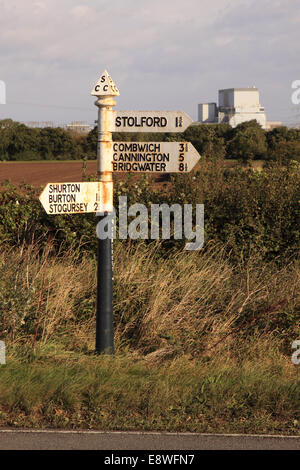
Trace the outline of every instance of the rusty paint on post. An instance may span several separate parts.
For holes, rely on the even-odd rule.
[[[112,96],[100,96],[95,103],[98,108],[98,128],[97,151],[97,169],[98,181],[102,183],[103,195],[103,204],[107,207],[111,207],[110,212],[112,211],[113,205],[113,189],[112,166],[111,156],[112,154],[112,134],[111,130],[112,115],[111,111],[113,106],[116,104]]]
[[[103,201],[104,205],[111,207],[111,211],[97,214],[99,223],[103,223],[108,216],[112,216],[113,204],[112,152],[112,125],[113,119],[112,108],[116,103],[112,97],[120,94],[111,78],[105,70],[90,94],[99,97],[95,103],[98,108],[98,128],[97,151],[97,168],[98,180],[103,192]],[[98,238],[98,274],[96,326],[96,353],[114,354],[113,308],[113,239],[109,237],[105,239]]]

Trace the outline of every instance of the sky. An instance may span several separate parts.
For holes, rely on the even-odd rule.
[[[292,103],[292,82],[300,79],[300,0],[130,0],[0,0],[0,80],[6,84],[6,104],[0,104],[0,119],[9,118],[22,122],[35,121],[53,121],[58,124],[66,124],[72,121],[85,121],[92,125],[97,117],[97,109],[94,105],[95,98],[90,95],[91,89],[106,68],[120,91],[115,109],[126,110],[183,110],[197,121],[197,104],[203,102],[217,102],[219,89],[254,86],[259,88],[261,105],[265,107],[268,120],[280,120],[287,124],[300,123],[300,106]]]

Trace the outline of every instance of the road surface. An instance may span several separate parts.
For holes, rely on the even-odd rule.
[[[0,433],[0,450],[244,450],[300,450],[300,437],[245,435],[226,435],[183,433],[134,432],[112,432],[90,431],[66,431],[44,430],[8,430],[2,429]]]

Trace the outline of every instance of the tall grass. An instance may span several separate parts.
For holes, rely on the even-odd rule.
[[[228,260],[224,247],[213,245],[200,252],[178,252],[166,260],[159,256],[159,246],[117,242],[114,250],[115,270],[114,308],[116,354],[114,358],[93,355],[95,334],[96,261],[76,249],[53,255],[50,243],[42,253],[35,245],[2,251],[0,255],[0,339],[5,341],[7,350],[7,364],[0,367],[0,425],[27,426],[79,427],[109,429],[147,429],[207,432],[262,432],[300,434],[299,419],[300,397],[299,368],[291,363],[291,342],[299,337],[300,287],[299,260],[290,261],[283,268],[271,262],[263,265],[255,256],[243,263],[232,265]]]
[[[209,356],[217,350],[230,355],[236,355],[246,342],[255,344],[258,339],[280,345],[282,352],[289,352],[290,343],[299,335],[300,305],[300,289],[299,260],[290,261],[282,268],[271,262],[263,264],[254,256],[244,263],[233,265],[229,262],[224,247],[214,245],[202,252],[176,252],[166,260],[157,255],[159,245],[117,243],[114,251],[115,267],[114,303],[115,317],[115,339],[117,351],[130,350],[145,355],[165,349],[168,356],[190,354],[194,357]],[[58,338],[76,349],[77,342],[82,350],[88,350],[93,347],[96,291],[96,263],[94,259],[80,255],[80,250],[64,252],[62,256],[52,256],[48,246],[41,255],[34,246],[6,251],[0,254],[0,335],[8,342],[20,341],[31,342],[36,332],[37,341],[43,344]]]

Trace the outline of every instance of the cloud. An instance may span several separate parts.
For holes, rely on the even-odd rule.
[[[218,88],[229,86],[245,86],[255,84],[261,88],[262,102],[266,106],[289,107],[289,83],[298,78],[298,49],[300,9],[298,0],[273,1],[269,0],[216,0],[212,2],[201,2],[194,0],[117,0],[113,2],[106,0],[23,0],[17,4],[8,0],[0,0],[0,49],[1,63],[0,78],[6,81],[8,90],[14,90],[14,99],[21,101],[25,95],[30,101],[60,102],[71,105],[74,101],[81,106],[91,106],[91,117],[94,111],[90,103],[89,90],[104,68],[108,69],[121,92],[118,102],[120,106],[140,107],[163,106],[174,109],[181,107],[195,116],[197,102],[215,100]],[[72,114],[65,113],[66,118]]]
[[[147,48],[159,48],[163,50],[173,44],[181,43],[187,35],[190,36],[190,28],[194,33],[210,19],[224,1],[216,1],[213,8],[202,10],[198,1],[194,0],[183,2],[178,0],[150,1],[115,0],[115,2],[99,1],[80,2],[75,0],[66,0],[62,2],[55,0],[46,0],[38,2],[30,0],[23,0],[17,9],[10,1],[4,0],[2,4],[0,39],[0,46],[2,51],[14,49],[16,55],[34,56],[38,59],[46,58],[55,59],[54,50],[58,59],[64,57],[69,60],[77,60],[81,56],[87,58],[100,51],[104,58],[109,59],[110,53],[117,49],[121,52],[117,58],[122,62],[125,53],[135,55]]]

